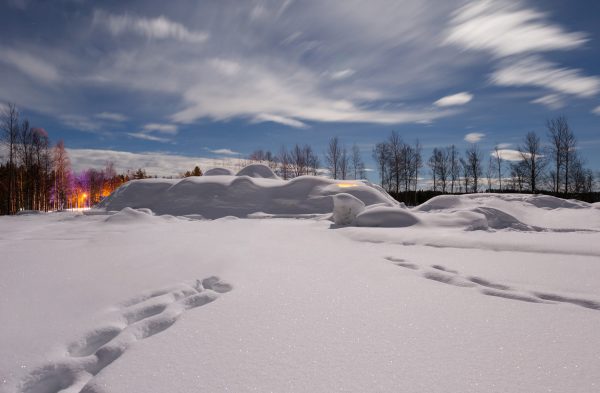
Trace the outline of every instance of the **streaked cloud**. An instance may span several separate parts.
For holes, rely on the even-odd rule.
[[[483,133],[473,132],[475,133],[469,133],[464,136],[464,140],[467,142],[472,143],[476,143],[482,140],[485,136],[485,134]]]
[[[562,96],[558,94],[549,94],[533,100],[532,99],[531,103],[543,105],[550,109],[559,109],[565,106],[565,102]]]
[[[60,79],[59,70],[45,59],[41,58],[23,50],[18,50],[8,47],[0,46],[0,61],[16,69],[36,81],[50,84],[58,82]]]
[[[137,132],[133,133],[127,133],[128,136],[138,139],[157,142],[166,143],[172,141],[168,138],[160,137],[143,132]]]
[[[164,124],[154,123],[150,123],[143,126],[143,130],[146,132],[156,132],[173,135],[177,134],[178,130],[177,126],[173,124]]]
[[[107,162],[113,162],[116,170],[120,173],[133,172],[140,168],[144,168],[149,175],[166,176],[179,176],[186,171],[191,169],[198,165],[204,171],[216,167],[226,167],[235,171],[241,169],[241,163],[240,159],[228,157],[206,158],[208,157],[195,157],[159,152],[150,152],[136,153],[124,151],[93,149],[67,149],[68,153],[70,157],[73,170],[77,172],[91,168],[95,168],[100,169],[105,168]]]
[[[128,117],[124,115],[119,113],[106,112],[103,112],[96,114],[95,117],[102,120],[105,120],[117,122],[122,122],[128,120]]]
[[[440,107],[457,106],[464,105],[471,101],[473,97],[473,95],[467,92],[462,92],[455,94],[446,96],[441,98],[434,102],[434,105]]]
[[[341,80],[349,77],[355,74],[355,71],[351,69],[344,69],[342,70],[336,71],[331,73],[330,75],[331,79],[336,80]]]
[[[600,92],[600,77],[583,75],[581,70],[564,68],[560,67],[553,63],[544,60],[538,57],[528,57],[517,61],[504,64],[494,71],[490,78],[491,82],[500,86],[533,86],[548,89],[560,93],[569,94],[584,98],[592,97]]]
[[[92,120],[85,116],[70,114],[65,115],[60,115],[59,117],[62,123],[68,127],[74,129],[82,131],[94,132],[100,130],[100,124],[97,122]]]
[[[550,22],[547,14],[525,6],[521,1],[502,1],[481,0],[470,2],[456,11],[452,18],[444,43],[457,45],[468,50],[481,50],[486,51],[497,57],[501,57],[519,54],[557,50],[570,50],[581,46],[588,41],[587,35],[579,32],[570,32],[558,25]]]
[[[592,113],[600,116],[600,106],[598,106],[592,110]]]
[[[254,117],[253,122],[259,123],[262,122],[273,122],[277,123],[296,128],[308,128],[308,125],[300,121],[295,119],[282,116],[275,115],[262,113]]]
[[[498,156],[502,159],[508,161],[516,162],[524,160],[523,159],[522,153],[517,150],[511,149],[499,149],[497,155],[495,150],[489,154],[493,157],[497,157]]]
[[[215,154],[222,155],[239,155],[240,153],[227,148],[222,148],[218,149],[214,149],[214,150],[209,149],[210,152]]]
[[[116,15],[97,9],[94,13],[93,24],[102,26],[115,36],[127,33],[134,33],[145,37],[149,39],[173,39],[190,43],[200,43],[205,42],[208,38],[208,34],[204,32],[190,30],[180,23],[171,20],[162,15],[155,18],[148,18],[126,14]]]

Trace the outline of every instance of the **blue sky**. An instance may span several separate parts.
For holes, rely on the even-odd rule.
[[[589,167],[600,169],[600,1],[470,1],[454,0],[366,1],[276,0],[258,1],[60,1],[6,0],[0,6],[0,102],[15,102],[35,126],[45,127],[53,140],[63,139],[72,152],[74,166],[101,165],[109,158],[122,170],[143,165],[160,174],[179,174],[194,162],[210,165],[206,158],[243,156],[258,148],[276,151],[282,145],[310,143],[317,152],[323,153],[328,139],[337,135],[348,146],[359,144],[369,167],[371,147],[396,129],[408,143],[420,139],[427,157],[432,147],[455,144],[461,148],[476,140],[485,152],[502,143],[508,157],[529,130],[545,136],[545,119],[566,114],[579,142],[579,148]]]

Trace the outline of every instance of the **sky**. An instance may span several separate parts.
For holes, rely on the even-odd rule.
[[[534,0],[513,1],[415,0],[326,0],[177,0],[169,1],[3,0],[0,4],[0,104],[15,103],[34,126],[45,128],[53,141],[63,139],[70,150],[74,168],[101,167],[111,159],[121,171],[145,166],[150,174],[177,175],[197,164],[209,166],[243,157],[257,149],[278,151],[281,145],[309,144],[322,155],[330,138],[337,135],[348,148],[357,143],[369,168],[375,169],[370,153],[375,143],[384,140],[394,129],[410,144],[419,139],[426,159],[433,147],[454,144],[462,149],[475,142],[486,154],[498,144],[511,159],[526,133],[533,130],[545,139],[545,121],[559,115],[566,115],[578,141],[578,149],[589,167],[600,170],[600,1]],[[377,179],[375,170],[368,176]]]

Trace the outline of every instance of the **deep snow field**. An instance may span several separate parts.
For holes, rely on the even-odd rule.
[[[181,180],[147,180],[128,183],[90,213],[67,212],[0,217],[0,391],[31,393],[85,392],[123,393],[208,392],[600,392],[600,206],[543,196],[484,194],[439,197],[409,210],[369,183],[308,177],[283,182],[262,167],[253,167],[238,176],[225,173]]]

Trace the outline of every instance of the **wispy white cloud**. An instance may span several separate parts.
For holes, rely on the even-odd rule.
[[[467,142],[472,143],[476,143],[483,139],[485,136],[485,134],[483,133],[473,132],[475,133],[469,133],[464,136],[464,140]]]
[[[90,119],[85,116],[71,114],[58,116],[59,118],[66,126],[77,130],[84,131],[93,132],[97,131],[101,128],[99,123]]]
[[[173,135],[177,134],[178,130],[178,129],[177,125],[171,124],[150,123],[143,126],[143,130],[146,132],[156,132]]]
[[[106,120],[110,121],[121,122],[128,120],[128,117],[124,115],[119,113],[106,112],[103,112],[96,114],[95,117],[102,120]]]
[[[254,116],[253,122],[257,123],[264,122],[273,122],[277,123],[296,128],[307,128],[308,125],[298,120],[292,118],[281,116],[270,114],[262,113]]]
[[[72,164],[73,170],[77,172],[91,168],[104,168],[109,161],[114,163],[116,170],[120,173],[126,173],[128,170],[132,172],[140,168],[144,168],[149,175],[166,176],[178,176],[198,165],[204,171],[216,167],[226,167],[235,171],[240,168],[242,161],[236,158],[218,158],[194,157],[158,152],[152,152],[136,153],[123,151],[92,149],[67,149]]]
[[[461,92],[456,94],[445,96],[434,102],[434,105],[440,107],[457,106],[464,105],[471,101],[473,97],[473,95],[467,92]]]
[[[478,0],[469,2],[454,13],[447,33],[446,44],[454,44],[466,49],[483,50],[499,57],[520,54],[553,50],[567,50],[579,47],[589,40],[585,34],[578,32],[568,32],[559,25],[551,23],[547,14],[525,6],[519,1]]]
[[[227,76],[235,76],[240,72],[241,66],[238,62],[230,60],[219,58],[214,58],[209,61],[210,64],[219,74]]]
[[[522,157],[521,153],[517,150],[511,149],[499,149],[496,155],[496,151],[491,151],[490,155],[495,158],[498,156],[503,160],[516,162],[518,161],[522,161]]]
[[[33,55],[26,51],[20,50],[16,50],[12,48],[0,46],[0,61],[13,67],[29,77],[41,82],[48,84],[58,82],[60,79],[59,71],[51,64],[46,60]]]
[[[126,133],[131,137],[138,139],[144,140],[164,143],[171,142],[173,139],[162,136],[158,136],[154,133],[173,136],[178,133],[178,127],[173,124],[150,123],[144,125],[141,131]]]
[[[218,149],[209,149],[210,152],[215,154],[222,155],[239,155],[240,153],[227,148],[222,148]]]
[[[168,138],[160,137],[143,132],[137,132],[133,133],[128,133],[126,134],[134,138],[143,140],[159,142],[164,143],[166,143],[172,141]]]
[[[565,102],[562,96],[558,94],[550,94],[538,98],[531,101],[533,103],[543,105],[549,108],[554,110],[559,109],[565,106]]]
[[[592,110],[592,113],[600,116],[600,106],[598,106]]]
[[[562,68],[553,63],[543,60],[538,57],[528,57],[517,61],[505,64],[492,73],[490,78],[492,83],[502,86],[534,86],[549,89],[559,93],[569,94],[581,97],[592,97],[600,92],[600,77],[582,75],[581,70],[575,69]]]
[[[355,71],[352,69],[341,69],[343,70],[336,71],[331,73],[330,75],[331,79],[336,80],[341,80],[349,77],[355,74]]]
[[[150,39],[173,39],[185,42],[194,43],[201,43],[207,40],[208,34],[204,32],[190,30],[182,24],[171,20],[162,15],[155,18],[147,18],[127,14],[119,15],[111,14],[97,9],[94,14],[93,25],[101,25],[114,35],[119,35],[125,33],[135,33]]]

